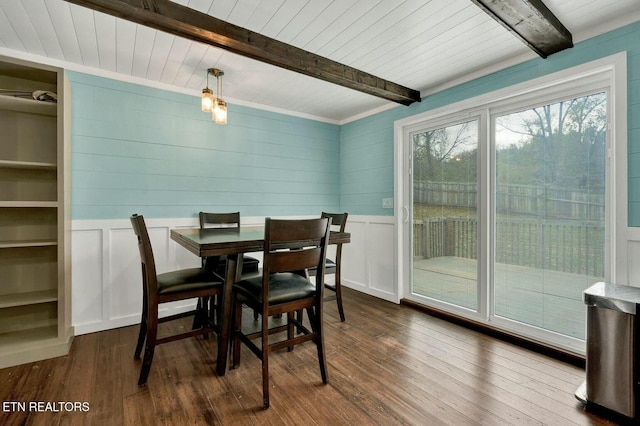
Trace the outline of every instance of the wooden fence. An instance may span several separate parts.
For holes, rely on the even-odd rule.
[[[507,264],[596,276],[604,276],[604,227],[598,225],[569,223],[565,221],[547,221],[507,219],[496,221],[496,262]],[[444,256],[453,256],[473,259],[477,259],[477,220],[462,218],[426,218],[414,221],[414,258],[426,259]]]
[[[605,210],[603,193],[592,193],[584,191],[556,189],[552,188],[537,186],[498,184],[496,190],[496,208],[498,213],[505,214],[517,214],[538,217],[592,221],[604,220]],[[419,182],[414,182],[414,203],[469,208],[477,208],[477,184],[473,183],[431,182]]]

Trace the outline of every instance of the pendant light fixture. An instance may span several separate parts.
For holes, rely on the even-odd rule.
[[[226,103],[222,98],[222,83],[221,78],[224,74],[224,72],[216,68],[211,68],[207,70],[207,86],[202,90],[201,103],[203,112],[212,112],[212,119],[215,123],[223,125],[227,123],[227,108]],[[214,94],[208,86],[208,77],[210,73],[216,77],[216,93]]]
[[[222,98],[222,82],[221,78],[224,74],[224,72],[218,69],[212,69],[213,73],[216,78],[216,96],[214,100],[213,110],[212,117],[215,123],[223,125],[227,124],[227,109],[226,102]]]
[[[213,107],[214,98],[212,90],[208,86],[208,80],[209,74],[213,69],[208,69],[206,78],[207,82],[206,87],[202,89],[201,102],[201,108],[203,112],[212,112]]]

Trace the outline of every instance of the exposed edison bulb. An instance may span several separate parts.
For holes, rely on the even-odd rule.
[[[226,102],[220,98],[215,98],[213,107],[212,116],[214,122],[222,125],[227,124],[227,109]]]
[[[213,94],[212,90],[207,87],[203,89],[202,88],[201,103],[201,107],[203,112],[212,112],[213,108],[214,101]]]

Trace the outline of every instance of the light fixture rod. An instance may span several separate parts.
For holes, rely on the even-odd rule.
[[[224,76],[224,71],[221,70],[216,68],[211,68],[207,69],[207,80],[210,73],[216,77],[216,92],[213,96],[218,99],[222,99],[222,85],[220,81],[220,77]]]

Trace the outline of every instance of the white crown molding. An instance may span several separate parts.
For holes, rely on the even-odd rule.
[[[402,106],[395,103],[389,102],[389,103],[373,109],[355,115],[345,119],[339,121],[338,124],[341,125],[347,124],[354,121],[383,112],[390,110],[397,107],[401,107]],[[423,96],[421,92],[421,99]]]

